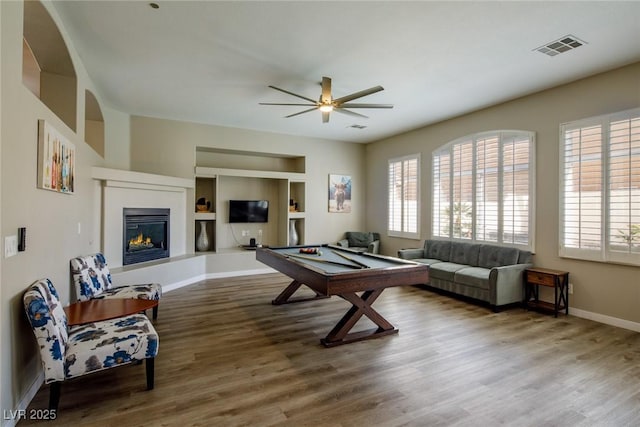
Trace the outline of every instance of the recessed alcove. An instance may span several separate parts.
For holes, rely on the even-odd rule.
[[[299,156],[259,152],[255,152],[207,147],[198,146],[196,149],[196,166],[202,167],[266,171],[289,172],[304,173],[306,168],[305,156]]]
[[[85,142],[90,146],[102,157],[104,157],[104,121],[101,109],[99,104],[93,93],[89,90],[85,90]]]
[[[38,1],[25,1],[23,19],[23,84],[71,129],[76,131],[77,95],[77,78],[74,66],[67,47],[57,26],[42,3]]]

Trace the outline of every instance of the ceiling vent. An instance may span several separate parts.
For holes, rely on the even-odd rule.
[[[566,36],[537,48],[533,50],[535,50],[545,54],[549,56],[555,56],[561,53],[563,53],[579,47],[587,43],[570,34]]]
[[[356,124],[352,124],[354,125],[348,126],[348,128],[352,128],[361,130],[366,128],[368,126]]]

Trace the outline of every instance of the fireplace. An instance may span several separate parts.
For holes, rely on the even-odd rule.
[[[170,257],[169,245],[170,227],[169,228],[170,209],[146,208],[123,208],[123,241],[122,245],[123,255],[123,265],[133,264],[158,259]]]

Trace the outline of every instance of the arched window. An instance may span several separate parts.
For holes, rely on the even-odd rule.
[[[490,131],[467,136],[451,142],[433,152],[432,189],[432,237],[438,237],[521,247],[534,250],[534,226],[535,140],[533,132],[521,131]]]

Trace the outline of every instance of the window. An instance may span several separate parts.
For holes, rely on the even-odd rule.
[[[493,131],[473,135],[453,141],[433,153],[432,198],[432,236],[438,237],[523,247],[533,251],[533,239],[534,163],[534,136],[532,132],[518,131]]]
[[[408,156],[389,160],[388,167],[388,205],[389,209],[388,216],[388,234],[391,236],[420,239],[419,226],[419,210],[420,202],[419,198],[420,166],[420,154]]]
[[[563,124],[561,128],[560,176],[561,182],[560,256],[608,262],[616,262],[640,265],[640,108],[629,111]]]

